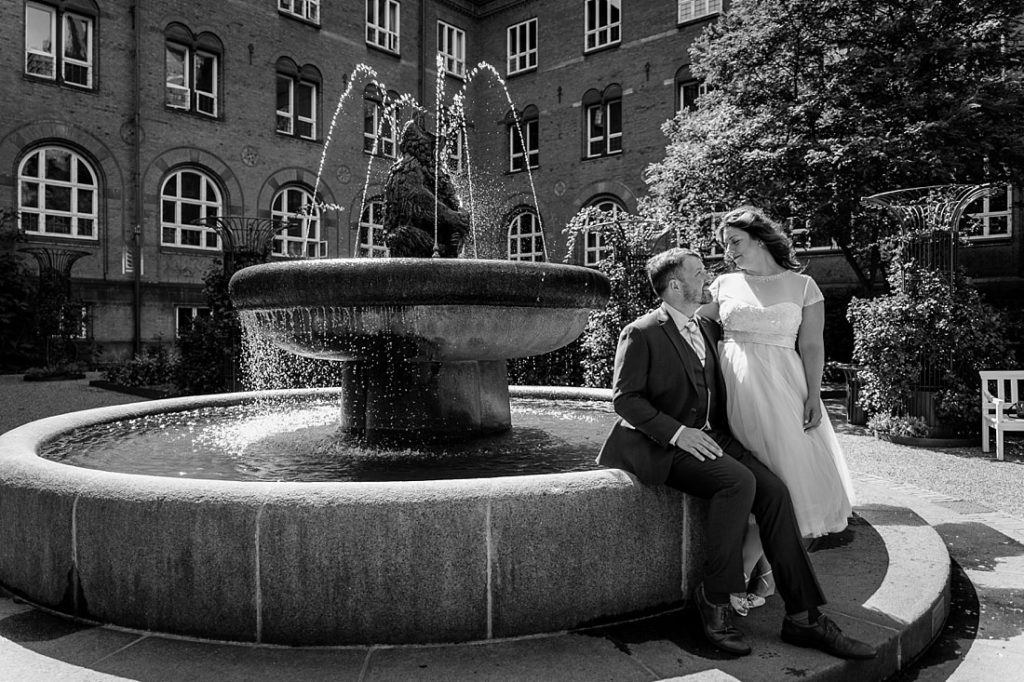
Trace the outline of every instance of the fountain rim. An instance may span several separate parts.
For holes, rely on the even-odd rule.
[[[266,263],[243,268],[232,276],[229,285],[230,296],[237,310],[258,310],[329,305],[362,306],[440,306],[463,305],[534,308],[597,309],[606,305],[611,293],[610,279],[599,270],[568,264],[490,259],[390,258],[337,258],[333,259],[301,259]]]

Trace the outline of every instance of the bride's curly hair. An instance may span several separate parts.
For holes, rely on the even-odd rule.
[[[784,232],[781,226],[767,217],[763,211],[752,206],[744,205],[726,213],[723,217],[716,231],[716,238],[724,247],[725,241],[724,233],[726,228],[733,228],[741,230],[748,234],[753,240],[762,242],[768,250],[774,260],[781,266],[789,270],[802,271],[803,265],[797,260],[792,241]]]

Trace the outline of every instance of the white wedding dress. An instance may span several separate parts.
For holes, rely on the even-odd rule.
[[[812,278],[788,270],[776,275],[757,276],[738,271],[719,276],[710,287],[717,304],[725,336],[719,348],[727,395],[728,421],[736,438],[788,485],[801,533],[808,538],[845,530],[854,500],[852,483],[845,460],[823,404],[821,425],[805,431],[802,422],[807,390],[804,367],[795,345],[804,307],[824,299]]]

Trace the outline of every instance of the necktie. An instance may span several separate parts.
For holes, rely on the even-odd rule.
[[[681,330],[684,336],[700,360],[701,364],[705,364],[706,351],[703,337],[695,318],[691,316]]]

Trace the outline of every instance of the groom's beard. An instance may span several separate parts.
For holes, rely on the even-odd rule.
[[[692,304],[702,305],[713,301],[707,285],[703,285],[699,291],[689,289],[684,293],[686,294],[685,299]]]

